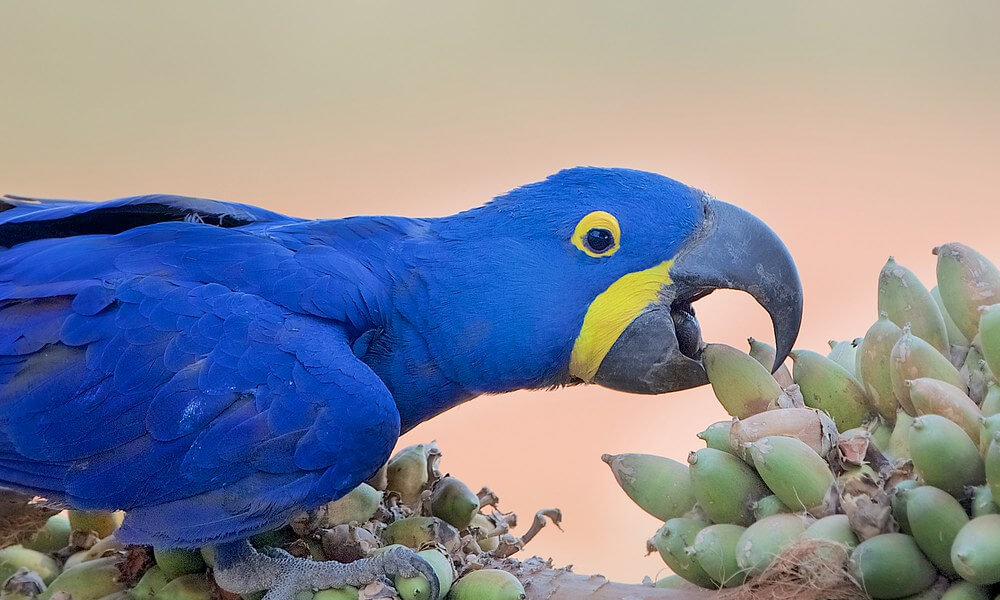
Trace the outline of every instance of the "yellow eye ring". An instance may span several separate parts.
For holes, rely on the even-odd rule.
[[[620,248],[620,228],[617,219],[609,213],[602,211],[594,211],[583,217],[577,225],[573,234],[572,244],[589,256],[597,258],[610,256]],[[610,234],[610,244],[603,248],[594,249],[592,241],[599,241],[602,245],[608,243],[607,234]]]

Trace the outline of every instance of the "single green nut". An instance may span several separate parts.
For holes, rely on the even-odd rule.
[[[944,417],[934,414],[917,417],[910,426],[909,441],[912,461],[918,473],[925,483],[944,490],[955,497],[961,497],[966,487],[980,484],[985,481],[984,463],[976,445],[959,425]]]
[[[839,432],[861,426],[873,411],[863,389],[857,379],[839,364],[820,354],[807,350],[795,350],[790,355],[793,361],[793,378],[799,386],[806,406],[827,412],[835,423]]]
[[[938,287],[943,304],[958,328],[970,342],[977,335],[980,323],[980,309],[1000,302],[1000,270],[984,256],[972,248],[960,243],[949,243],[935,248],[933,252],[938,256],[937,273]]]
[[[721,421],[712,424],[703,431],[696,436],[706,442],[706,447],[734,454],[734,450],[730,442],[730,434],[733,422],[731,421]]]
[[[318,512],[318,527],[323,528],[330,528],[344,524],[358,524],[365,523],[373,517],[381,505],[383,493],[366,483],[362,483],[342,497],[323,506]]]
[[[870,596],[878,600],[889,600],[917,594],[934,584],[937,571],[921,552],[912,537],[901,533],[887,533],[870,538],[857,546],[852,553],[849,562],[849,568],[853,577]]]
[[[610,468],[616,480],[629,497],[643,510],[662,521],[681,516],[692,508],[695,500],[688,466],[668,458],[645,454],[622,454],[616,455],[604,454],[602,459]]]
[[[901,327],[910,324],[914,334],[925,340],[946,356],[950,348],[945,320],[932,295],[914,273],[890,257],[880,273],[878,284],[878,311],[884,313],[896,324]]]
[[[977,585],[991,585],[1000,581],[1000,515],[985,515],[971,520],[959,532],[955,538],[951,550],[951,558],[955,569],[962,578]]]
[[[749,351],[749,355],[759,362],[766,370],[770,371],[773,367],[776,357],[776,351],[773,346],[750,337],[748,341],[750,347]],[[772,375],[783,390],[794,384],[793,378],[786,365],[782,364]]]
[[[740,585],[746,580],[746,574],[737,563],[736,550],[738,541],[746,528],[738,525],[728,524],[717,524],[708,526],[699,531],[695,537],[694,542],[686,551],[690,557],[694,559],[717,585],[724,587],[732,587]]]
[[[994,415],[987,417],[985,416],[980,418],[978,436],[980,453],[985,457],[988,450],[997,433],[1000,433],[1000,415]]]
[[[429,448],[428,444],[419,444],[404,448],[391,458],[386,469],[387,489],[398,493],[402,502],[413,507],[418,503],[424,486],[428,481],[428,472]]]
[[[70,536],[73,531],[69,521],[68,514],[63,511],[50,517],[42,528],[31,538],[22,544],[25,548],[45,553],[54,553],[68,546]]]
[[[213,600],[214,591],[206,574],[186,574],[173,579],[156,593],[155,600]]]
[[[968,346],[970,342],[959,329],[945,307],[940,295],[939,289],[936,285],[930,291],[932,297],[935,301],[944,319],[949,342],[952,347],[964,347]]]
[[[682,589],[689,588],[691,582],[688,582],[683,578],[676,574],[673,574],[659,579],[654,583],[654,587],[662,589]]]
[[[1000,375],[1000,304],[994,304],[983,309],[980,315],[979,332],[982,355],[986,362],[989,370],[995,375]]]
[[[431,565],[438,579],[440,587],[440,597],[443,598],[451,588],[455,577],[455,571],[450,559],[437,549],[429,549],[417,553]],[[424,576],[420,575],[406,578],[396,575],[394,579],[394,586],[401,600],[437,600],[431,597],[430,584]]]
[[[703,365],[716,397],[730,415],[740,418],[745,418],[764,411],[773,406],[782,394],[782,389],[768,369],[752,357],[735,348],[722,344],[709,344],[703,349],[701,357]]]
[[[947,589],[941,597],[941,600],[990,600],[990,596],[985,588],[976,585],[966,581],[955,581],[949,585]]]
[[[843,514],[835,514],[819,519],[808,526],[802,535],[802,539],[822,540],[839,543],[850,549],[856,547],[860,542],[850,526],[848,517]]]
[[[1000,514],[1000,507],[994,501],[991,489],[988,485],[973,486],[970,493],[971,499],[970,513],[973,518],[989,514]]]
[[[871,436],[871,443],[880,451],[884,453],[888,453],[892,434],[894,430],[894,426],[887,424],[880,416],[873,421],[865,425],[870,430]]]
[[[149,600],[155,596],[169,581],[167,576],[158,565],[154,565],[147,570],[133,588],[129,592],[129,597],[133,600]]]
[[[895,423],[898,404],[892,384],[890,369],[892,348],[903,334],[901,327],[897,325],[884,315],[869,328],[858,350],[856,372],[871,405],[888,423]]]
[[[60,569],[58,564],[49,556],[38,551],[29,549],[19,545],[15,545],[0,549],[0,584],[15,573],[18,569],[22,567],[39,575],[45,584],[49,584],[59,575]]]
[[[120,576],[118,565],[121,559],[119,555],[87,561],[65,570],[53,580],[46,590],[39,596],[39,600],[50,600],[56,592],[66,592],[70,594],[73,600],[96,600],[118,592],[124,591],[125,587],[119,580]]]
[[[842,366],[845,370],[856,377],[856,372],[857,354],[858,348],[863,338],[855,338],[857,339],[841,341],[830,340],[831,351],[827,354],[827,358]]]
[[[966,385],[960,373],[945,356],[925,341],[911,333],[909,329],[904,327],[903,334],[893,347],[890,357],[890,373],[894,394],[900,405],[912,416],[917,414],[910,398],[909,389],[906,385],[906,381],[926,377],[943,381],[961,389]]]
[[[207,569],[207,565],[200,551],[198,550],[180,549],[166,550],[154,549],[154,556],[156,563],[169,581],[183,575],[202,573]]]
[[[957,575],[951,560],[951,546],[960,529],[970,521],[962,505],[952,496],[943,490],[930,486],[920,486],[908,491],[906,501],[906,512],[911,534],[920,549],[941,572],[951,576]]]
[[[98,538],[104,538],[114,533],[121,524],[123,519],[123,513],[117,512],[90,512],[71,510],[68,513],[68,517],[72,530],[84,532],[95,532]]]
[[[936,414],[949,419],[961,426],[973,441],[978,443],[980,436],[980,420],[982,414],[979,408],[963,390],[951,384],[931,378],[920,378],[903,382],[909,389],[911,401],[918,415]]]
[[[463,529],[469,526],[474,516],[478,513],[480,506],[479,498],[468,486],[461,481],[448,475],[438,481],[432,491],[431,500],[432,514],[442,519],[457,529]]]
[[[508,572],[496,569],[482,569],[476,571],[472,571],[455,582],[449,596],[449,600],[522,600],[526,598],[524,587],[516,577]]]
[[[992,494],[993,498],[1000,498],[1000,440],[1000,433],[994,434],[993,441],[990,443],[986,453],[985,460],[986,481]]]
[[[700,507],[714,523],[731,523],[746,526],[754,521],[752,504],[770,493],[765,484],[753,469],[741,460],[728,453],[709,448],[705,448],[689,454],[690,479],[695,499]]]
[[[667,566],[674,572],[690,582],[702,587],[711,588],[715,587],[711,578],[698,563],[686,553],[686,548],[692,546],[697,535],[707,524],[700,520],[682,517],[668,520],[654,535],[648,542],[647,547],[649,551],[657,551]]]
[[[987,387],[985,397],[980,407],[984,416],[989,417],[1000,413],[1000,386],[994,378],[987,382]]]
[[[909,442],[909,433],[914,417],[901,409],[897,413],[896,421],[889,441],[888,454],[897,459],[907,459],[911,458],[911,452]]]
[[[318,591],[314,593],[310,591],[301,592],[295,596],[295,600],[358,600],[359,596],[358,588],[351,586],[345,586],[342,588],[331,588]]]
[[[736,558],[739,568],[747,573],[748,578],[763,572],[783,550],[794,543],[805,532],[808,522],[803,516],[795,514],[778,514],[760,520],[748,527],[741,535],[736,545]]]
[[[978,346],[974,344],[970,346],[963,365],[960,370],[966,382],[970,398],[978,405],[982,403],[986,396],[988,381],[995,379],[993,374],[982,354]]]
[[[764,497],[754,503],[752,508],[755,519],[759,520],[772,515],[792,512],[775,494]]]
[[[458,532],[451,525],[436,517],[420,517],[414,516],[395,521],[386,527],[382,534],[382,541],[387,545],[400,544],[413,549],[418,549],[424,544],[432,542],[441,543],[445,546],[449,546],[449,541],[458,538]]]
[[[906,508],[907,504],[908,492],[920,485],[918,482],[912,479],[907,479],[897,483],[893,489],[890,499],[891,510],[893,518],[903,533],[910,534],[909,522]]]
[[[779,436],[768,436],[750,445],[750,454],[760,476],[773,493],[787,506],[793,510],[803,510],[817,517],[825,516],[829,511],[828,498],[830,489],[834,482],[834,476],[825,460],[803,442],[795,438]]]

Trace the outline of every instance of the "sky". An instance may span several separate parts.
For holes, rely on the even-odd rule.
[[[480,204],[510,189],[574,165],[622,166],[660,172],[750,210],[772,226],[786,242],[798,264],[805,291],[805,314],[798,347],[825,350],[827,340],[859,337],[876,318],[876,274],[890,254],[933,285],[933,245],[961,240],[1000,262],[1000,38],[995,31],[1000,3],[893,0],[878,2],[714,1],[395,2],[325,1],[30,2],[0,1],[4,51],[0,53],[0,192],[97,200],[139,193],[168,192],[244,202],[300,216],[330,218],[358,214],[445,215]],[[726,416],[707,388],[651,398],[582,386],[550,392],[522,392],[479,398],[419,426],[400,443],[437,440],[444,453],[443,467],[472,486],[490,485],[526,525],[537,508],[557,506],[564,510],[563,531],[543,530],[527,551],[625,582],[657,575],[663,564],[643,550],[658,523],[629,502],[600,459],[601,453],[649,452],[682,460],[701,444],[694,434]],[[720,292],[697,304],[706,340],[744,347],[746,336],[772,340],[766,314],[744,294]]]

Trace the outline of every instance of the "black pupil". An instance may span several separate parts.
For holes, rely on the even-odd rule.
[[[590,249],[597,253],[601,253],[609,249],[613,245],[614,241],[613,235],[609,230],[600,228],[595,228],[588,231],[586,239],[587,244]]]

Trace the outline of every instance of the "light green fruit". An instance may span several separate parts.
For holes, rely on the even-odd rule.
[[[320,527],[329,528],[344,524],[359,524],[367,522],[375,515],[381,504],[383,493],[366,483],[362,483],[342,497],[323,506],[320,511]]]
[[[776,359],[776,351],[773,346],[750,337],[748,341],[750,347],[749,354],[770,372]],[[773,374],[774,378],[783,389],[789,387],[794,383],[791,375],[786,365],[782,364]]]
[[[795,382],[799,385],[804,401],[807,406],[827,412],[836,424],[837,429],[841,431],[861,426],[873,411],[859,382],[842,366],[822,355],[808,350],[796,350],[791,353],[793,361],[793,375]]]
[[[1000,514],[1000,507],[994,501],[992,491],[988,485],[974,486],[971,495],[971,504],[970,511],[973,518],[989,514]]]
[[[30,539],[22,544],[25,548],[45,553],[54,553],[64,548],[69,544],[69,540],[72,530],[67,513],[63,512],[51,516],[43,527]]]
[[[295,600],[358,600],[359,596],[359,589],[353,586],[346,586],[342,588],[332,588],[318,591],[313,594],[309,592],[309,597],[300,599],[297,595]]]
[[[805,532],[808,522],[801,515],[791,514],[777,514],[760,520],[748,527],[742,534],[736,544],[736,557],[739,568],[745,571],[748,577],[752,577],[764,571],[783,550],[795,542]]]
[[[959,575],[965,580],[978,585],[990,585],[1000,581],[1000,515],[985,515],[971,520],[959,532],[954,541],[951,551],[952,562]]]
[[[890,357],[892,349],[904,332],[901,328],[884,315],[869,328],[858,350],[856,372],[872,406],[887,422],[894,423],[898,405],[892,385],[890,369],[891,365]]]
[[[1000,415],[993,415],[989,417],[980,417],[978,436],[980,453],[985,456],[991,443],[1000,431]]]
[[[722,405],[730,415],[740,418],[745,418],[764,411],[776,403],[783,391],[769,371],[755,359],[735,348],[722,344],[708,344],[704,349],[701,356],[704,367],[715,394]]]
[[[450,475],[441,479],[435,484],[431,497],[432,514],[442,519],[458,529],[463,529],[469,526],[473,517],[477,514],[480,507],[479,497],[464,483]]]
[[[985,458],[985,470],[986,480],[994,498],[1000,498],[1000,433],[993,435],[993,440],[988,447]]]
[[[869,595],[878,600],[901,598],[921,592],[933,584],[936,577],[936,572],[934,567],[921,552],[912,537],[899,533],[887,533],[870,538],[857,546],[851,554],[849,566],[853,577]]]
[[[70,510],[68,513],[68,518],[71,526],[74,531],[88,532],[95,532],[98,538],[104,538],[114,533],[121,524],[124,516],[122,512],[89,512]]]
[[[178,549],[166,550],[154,549],[154,556],[156,563],[169,581],[183,575],[202,573],[208,568],[199,550]]]
[[[414,516],[395,521],[386,527],[382,534],[382,540],[386,545],[399,544],[418,550],[423,544],[458,538],[458,532],[450,525],[437,517],[424,517]]]
[[[891,512],[894,519],[902,532],[910,534],[909,522],[906,509],[907,503],[908,493],[920,485],[915,479],[908,479],[897,482],[893,489],[890,499]]]
[[[404,448],[391,458],[387,467],[387,489],[398,493],[402,502],[413,507],[419,502],[421,493],[428,480],[428,444],[418,444]]]
[[[939,415],[925,415],[915,418],[910,428],[909,439],[912,461],[919,475],[926,484],[942,489],[956,497],[962,497],[965,487],[981,484],[985,481],[984,463],[977,447],[962,428],[950,420]]]
[[[481,513],[473,517],[470,527],[478,531],[476,538],[477,543],[482,551],[487,552],[491,552],[495,550],[499,547],[499,535],[488,535],[496,529],[496,525],[487,517]]]
[[[985,397],[980,407],[983,415],[988,417],[996,414],[1000,414],[1000,386],[995,379],[987,381],[987,387]]]
[[[715,587],[711,578],[698,563],[686,553],[686,548],[692,545],[697,535],[707,524],[700,520],[682,517],[668,520],[654,535],[649,541],[647,546],[650,551],[655,549],[660,555],[666,565],[674,572],[690,582],[702,587],[711,588]]]
[[[920,378],[904,382],[909,390],[910,398],[917,415],[935,414],[947,418],[962,427],[974,442],[978,442],[980,435],[980,426],[979,419],[983,416],[978,406],[965,394],[964,390],[945,382],[930,378]]]
[[[933,252],[937,255],[937,274],[938,286],[942,301],[947,311],[966,339],[971,340],[978,334],[980,318],[980,308],[1000,303],[1000,271],[984,256],[968,246],[958,243],[949,243],[935,248]]]
[[[949,355],[950,347],[945,320],[931,294],[914,273],[890,257],[880,273],[878,285],[878,310],[900,327],[910,324],[914,334],[926,341],[945,355]]]
[[[990,597],[986,589],[966,581],[954,581],[947,589],[941,597],[941,600],[989,600]]]
[[[690,587],[690,582],[688,582],[683,578],[676,574],[674,574],[658,579],[654,584],[654,588],[667,589],[686,589]]]
[[[827,500],[828,493],[834,482],[834,476],[826,462],[807,445],[796,438],[777,436],[769,436],[750,444],[750,454],[761,478],[775,495],[787,506],[793,510],[804,510],[817,517],[825,516],[828,511]]]
[[[450,559],[437,549],[429,549],[417,553],[430,564],[438,579],[440,587],[440,593],[439,597],[443,598],[451,588],[455,577],[455,571]],[[401,600],[436,600],[431,595],[430,585],[426,578],[421,575],[407,578],[396,575],[394,579],[394,586]]]
[[[622,454],[616,455],[604,454],[601,459],[610,467],[616,480],[629,497],[643,510],[662,521],[681,516],[693,507],[695,500],[688,466],[668,458],[645,454]]]
[[[988,381],[994,379],[993,374],[983,357],[977,345],[978,341],[970,346],[964,363],[960,371],[965,381],[969,392],[969,396],[977,405],[982,403],[987,392]]]
[[[952,543],[959,531],[969,520],[962,505],[947,492],[931,486],[921,486],[908,491],[906,501],[906,511],[911,533],[918,546],[931,562],[943,573],[954,576],[956,573],[952,565],[950,553]]]
[[[527,597],[524,588],[516,577],[505,571],[494,569],[482,569],[469,573],[456,581],[449,596],[449,600],[521,600]]]
[[[909,436],[910,426],[912,425],[913,417],[900,408],[897,414],[896,422],[891,434],[889,442],[888,453],[891,456],[898,459],[909,459],[911,454],[909,443]]]
[[[983,309],[980,316],[979,332],[981,348],[981,352],[991,372],[995,375],[1000,375],[1000,304],[996,304]]]
[[[856,535],[851,529],[848,517],[843,514],[835,514],[817,520],[807,527],[801,537],[804,539],[829,541],[841,544],[850,549],[858,545],[859,541]]]
[[[893,426],[888,424],[880,417],[876,417],[873,422],[870,422],[864,426],[871,432],[871,442],[881,452],[886,453],[889,451],[891,436],[894,430]]]
[[[904,328],[903,334],[893,347],[890,359],[890,376],[895,397],[901,406],[910,414],[915,416],[916,412],[910,399],[909,389],[904,382],[924,377],[928,377],[949,383],[960,389],[964,389],[964,380],[959,372],[946,357],[925,341],[911,333],[908,329]]]
[[[695,560],[717,585],[724,587],[733,587],[741,584],[745,581],[746,573],[737,563],[736,552],[737,543],[746,528],[738,525],[728,524],[709,525],[697,533],[693,544],[687,550],[688,554]]]
[[[792,511],[774,494],[764,497],[754,503],[752,508],[755,519],[759,520],[763,518],[777,514],[787,513]]]
[[[689,454],[690,479],[695,498],[699,506],[714,523],[733,523],[746,526],[753,522],[752,504],[770,493],[764,483],[754,470],[744,462],[730,454],[709,448],[705,448]]]
[[[705,442],[707,447],[730,453],[734,453],[730,440],[730,436],[732,425],[732,421],[721,421],[712,424],[703,431],[697,434],[697,437]]]
[[[747,449],[751,443],[768,436],[780,436],[793,437],[805,443],[823,457],[836,445],[838,437],[836,424],[823,412],[809,408],[782,408],[769,411],[740,420],[734,418],[730,432],[730,443],[738,457],[747,458]]]
[[[841,341],[830,340],[831,352],[826,356],[830,359],[840,365],[852,375],[856,376],[856,367],[858,347],[863,338],[857,338],[853,340]]]
[[[50,583],[56,578],[60,571],[59,566],[51,557],[38,551],[29,549],[19,545],[15,545],[0,549],[0,584],[22,567],[39,575],[46,584]]]
[[[67,592],[72,596],[72,600],[97,600],[104,597],[124,590],[124,585],[119,581],[120,573],[118,566],[121,559],[118,555],[84,562],[63,571],[48,587],[45,592],[39,596],[39,600],[50,600],[53,595],[58,592]]]
[[[214,592],[213,588],[205,574],[186,574],[173,579],[157,592],[154,597],[155,600],[212,600]]]
[[[161,589],[169,582],[169,579],[159,566],[155,565],[146,571],[134,587],[129,591],[129,595],[132,600],[150,600]]]
[[[966,338],[958,328],[945,307],[940,296],[940,291],[936,285],[930,291],[931,295],[938,307],[945,322],[949,342],[952,347],[965,347],[969,345],[970,340]]]

